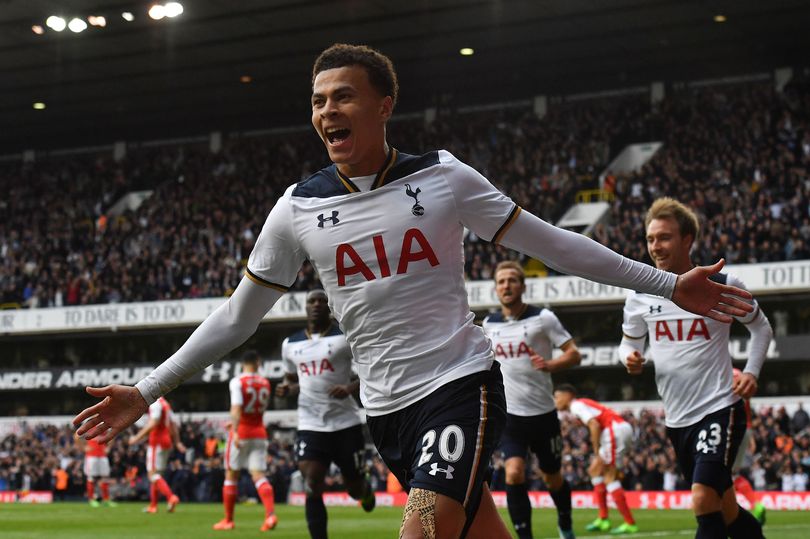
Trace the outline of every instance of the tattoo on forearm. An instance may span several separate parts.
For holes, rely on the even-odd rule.
[[[437,496],[435,492],[422,489],[412,489],[409,495],[407,503],[404,512],[399,537],[404,537],[405,526],[413,513],[418,512],[420,522],[422,527],[424,539],[435,539],[436,535],[435,514],[436,498]]]

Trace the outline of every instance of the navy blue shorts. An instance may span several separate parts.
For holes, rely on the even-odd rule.
[[[698,482],[715,488],[721,496],[724,491],[732,485],[731,470],[746,430],[746,415],[743,401],[739,400],[735,404],[708,415],[697,423],[686,427],[676,428],[667,427],[667,434],[674,448],[678,462],[685,479],[690,483]]]
[[[488,475],[491,456],[500,438],[506,418],[505,396],[499,364],[495,361],[491,370],[472,374],[450,382],[419,401],[401,410],[381,416],[367,418],[373,440],[386,464],[405,489],[420,488],[450,497],[463,505],[470,522],[480,503],[483,485]]]
[[[332,432],[309,431],[305,430],[298,431],[295,447],[295,456],[298,461],[312,460],[324,463],[328,467],[332,461],[339,467],[345,481],[350,481],[364,474],[366,453],[362,425],[358,425]]]
[[[544,414],[532,416],[522,416],[507,414],[506,426],[500,444],[500,449],[504,454],[504,458],[519,457],[526,459],[530,450],[537,455],[540,468],[544,473],[551,474],[557,472],[561,469],[562,452],[562,441],[560,424],[557,411],[553,410]]]

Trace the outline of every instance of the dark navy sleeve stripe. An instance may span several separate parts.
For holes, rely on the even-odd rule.
[[[282,292],[287,292],[289,289],[289,287],[277,284],[262,278],[250,271],[250,269],[246,267],[245,270],[245,275],[252,281],[259,285],[278,290]]]

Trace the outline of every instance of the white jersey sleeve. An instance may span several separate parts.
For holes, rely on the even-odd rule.
[[[512,200],[497,189],[483,176],[470,166],[460,161],[447,151],[439,151],[442,167],[442,171],[451,190],[459,217],[462,224],[474,232],[478,236],[489,241],[496,241],[510,224],[516,214],[520,212],[520,208]]]
[[[293,374],[297,375],[297,367],[295,363],[290,356],[290,341],[289,337],[283,340],[281,348],[281,352],[282,362],[284,374]]]
[[[149,418],[155,420],[159,421],[162,417],[163,409],[159,401],[156,401],[149,405],[148,411]]]
[[[758,378],[765,360],[767,356],[767,352],[773,336],[773,332],[769,321],[765,315],[760,309],[756,300],[752,299],[750,302],[754,308],[753,312],[749,313],[742,317],[734,317],[739,321],[744,324],[752,336],[748,348],[748,359],[744,368],[744,372],[749,373]],[[745,289],[745,285],[736,276],[729,274],[727,278],[727,284]]]
[[[676,274],[659,270],[647,264],[632,260],[621,255],[583,235],[556,227],[523,210],[513,215],[493,240],[542,261],[557,271],[602,283],[622,287],[668,298],[672,296],[677,278]]]
[[[639,302],[635,293],[632,293],[626,298],[623,313],[623,322],[622,327],[623,337],[618,350],[619,358],[623,365],[626,363],[626,358],[635,351],[643,355],[648,331],[647,323],[643,316],[645,305]],[[653,358],[644,357],[645,361],[649,361]]]
[[[565,329],[556,315],[548,309],[543,309],[540,315],[542,326],[546,334],[553,345],[558,348],[572,339],[571,334]]]
[[[570,403],[570,412],[582,422],[587,425],[590,420],[598,417],[601,413],[601,411],[575,399]]]
[[[290,196],[295,186],[291,186],[277,202],[268,216],[248,260],[246,275],[255,282],[261,285],[285,291],[293,284],[305,257],[300,248],[299,243],[294,236],[290,205]]]
[[[231,406],[243,406],[243,398],[241,381],[237,377],[231,379],[229,383],[230,401]]]

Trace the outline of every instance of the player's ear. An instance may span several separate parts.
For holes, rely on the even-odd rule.
[[[392,114],[393,110],[393,99],[390,95],[383,98],[380,109],[380,114],[382,122],[387,122],[390,118]]]

